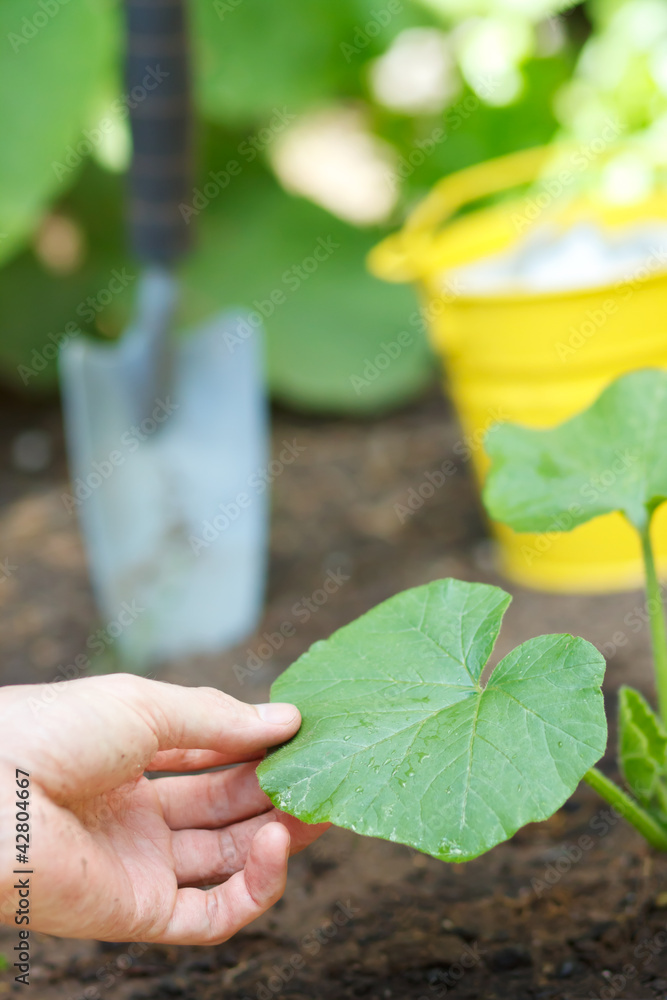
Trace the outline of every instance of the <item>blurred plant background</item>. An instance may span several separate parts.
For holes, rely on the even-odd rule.
[[[604,169],[612,198],[641,197],[667,155],[667,6],[663,0],[591,0],[582,4],[527,0],[272,0],[190,0],[200,156],[190,212],[197,247],[185,266],[187,278],[180,319],[182,330],[222,307],[244,304],[264,314],[268,336],[268,369],[273,397],[298,409],[347,414],[381,411],[414,398],[432,377],[432,361],[425,339],[413,322],[417,302],[411,289],[381,284],[364,270],[366,253],[443,174],[500,154],[567,136],[583,143],[598,135],[607,118],[621,121],[633,144]],[[119,335],[129,311],[133,280],[120,295],[107,292],[113,272],[137,273],[125,249],[123,178],[130,154],[123,62],[123,6],[115,0],[3,0],[0,16],[4,50],[0,63],[0,114],[7,138],[0,166],[0,375],[3,384],[43,395],[55,389],[54,342],[75,330],[109,338]],[[359,392],[352,377],[403,329],[414,332],[412,344],[382,377]],[[324,244],[329,250],[314,268],[313,251]]]

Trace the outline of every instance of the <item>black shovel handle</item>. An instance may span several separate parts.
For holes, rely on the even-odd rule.
[[[132,251],[144,262],[154,264],[171,264],[186,251],[190,243],[187,207],[192,199],[192,114],[188,35],[186,21],[185,0],[125,0],[127,25],[126,83],[133,143],[133,156],[129,176],[129,226]]]

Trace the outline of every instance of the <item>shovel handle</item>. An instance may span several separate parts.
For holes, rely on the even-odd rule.
[[[126,84],[133,143],[133,154],[129,177],[129,226],[132,251],[144,262],[156,265],[171,264],[186,251],[190,243],[190,232],[182,209],[190,202],[192,195],[192,115],[189,70],[189,49],[184,0],[125,0],[127,32]]]

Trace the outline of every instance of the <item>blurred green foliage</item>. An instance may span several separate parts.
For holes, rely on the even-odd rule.
[[[35,4],[26,4],[21,0],[5,0],[0,7],[0,32],[4,45],[0,66],[0,114],[6,139],[3,148],[0,191],[0,261],[13,253],[49,203],[57,199],[61,186],[52,165],[89,122],[102,82],[109,71],[117,46],[116,20],[108,3],[85,0],[62,7],[55,1],[52,15]],[[27,15],[40,15],[34,25]]]
[[[382,284],[365,272],[365,253],[441,175],[510,150],[547,142],[561,130],[585,139],[607,114],[625,114],[632,129],[657,129],[665,116],[664,79],[656,52],[667,45],[663,0],[595,0],[586,6],[515,0],[374,0],[190,0],[196,98],[200,122],[199,174],[193,200],[197,247],[184,267],[183,331],[221,307],[245,305],[265,313],[271,388],[280,400],[303,409],[351,413],[379,411],[415,397],[432,376],[430,352],[414,316],[417,304],[411,290]],[[46,348],[69,329],[110,337],[120,334],[131,307],[132,289],[98,311],[97,298],[115,268],[137,274],[125,248],[123,224],[123,174],[128,158],[127,110],[122,87],[122,8],[117,0],[7,0],[0,6],[0,115],[8,137],[0,168],[0,380],[38,393],[54,390],[54,351]],[[366,180],[369,205],[379,192],[383,207],[354,219],[349,210],[285,177],[279,151],[295,128],[332,109],[353,109],[361,131],[341,140],[375,158],[376,188]],[[415,333],[385,374],[360,392],[353,379],[403,329]],[[442,46],[442,79],[419,104],[421,44],[425,53]],[[321,239],[336,247],[310,274],[294,278]],[[225,177],[231,161],[241,165],[209,198],[211,174]],[[314,178],[327,168],[327,148],[309,167]],[[356,180],[341,173],[337,187],[352,189]],[[413,74],[417,81],[413,107],[407,98]],[[413,45],[412,69],[403,54]]]

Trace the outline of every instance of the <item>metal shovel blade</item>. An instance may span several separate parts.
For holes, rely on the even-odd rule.
[[[62,351],[60,364],[72,482],[71,507],[79,512],[96,599],[123,660],[136,666],[187,654],[219,651],[249,634],[260,615],[264,588],[267,526],[266,476],[268,427],[263,375],[262,332],[245,323],[242,312],[225,312],[171,345],[170,377],[162,380],[168,389],[160,392],[155,372],[164,367],[164,330],[174,303],[174,282],[166,273],[152,272],[142,278],[137,321],[116,346],[101,346],[85,340],[71,341]]]

